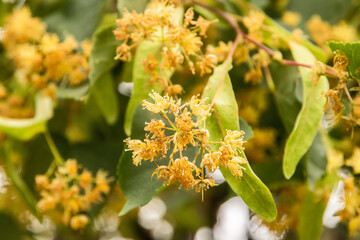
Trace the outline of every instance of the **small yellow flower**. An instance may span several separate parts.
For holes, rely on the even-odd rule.
[[[218,168],[221,156],[221,152],[211,152],[213,153],[209,153],[205,154],[203,158],[201,163],[201,167],[202,167],[206,166],[209,172],[213,173]]]
[[[290,11],[286,11],[282,16],[282,18],[281,18],[284,23],[292,27],[296,27],[298,25],[301,20],[301,15],[298,13]]]
[[[83,214],[82,214],[75,216],[71,218],[70,225],[72,229],[77,230],[84,228],[87,224],[88,224],[89,220],[87,216]]]
[[[84,213],[90,211],[92,204],[99,203],[102,199],[102,194],[108,194],[110,190],[110,183],[112,179],[108,177],[106,172],[99,170],[94,178],[90,172],[86,169],[82,169],[77,163],[75,159],[70,159],[65,162],[64,166],[60,167],[55,173],[55,177],[50,182],[47,177],[40,175],[36,176],[36,183],[42,197],[37,204],[38,209],[42,212],[46,212],[55,209],[57,206],[62,212],[62,220],[65,225],[71,224],[69,226],[75,230],[78,230],[84,227],[88,224],[88,218]],[[79,170],[82,174],[77,174]]]
[[[163,97],[159,94],[155,92],[153,92],[148,95],[154,100],[154,103],[147,102],[146,100],[143,100],[143,108],[148,110],[154,113],[158,113],[164,111],[168,108],[169,108],[172,102],[173,102],[172,98],[171,98],[167,95]]]
[[[353,152],[352,156],[348,159],[347,158],[346,162],[345,162],[347,166],[351,166],[353,168],[354,174],[359,174],[360,172],[360,148],[358,148],[356,147]]]

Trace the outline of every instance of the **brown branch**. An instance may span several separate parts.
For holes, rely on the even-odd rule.
[[[251,43],[255,45],[259,48],[263,50],[271,56],[273,57],[275,53],[275,51],[271,49],[262,43],[257,41],[249,36],[241,30],[237,22],[236,17],[239,21],[243,19],[238,17],[240,16],[235,17],[231,14],[227,12],[217,9],[203,3],[193,0],[192,3],[196,5],[200,6],[212,12],[221,17],[228,22],[230,26],[234,29],[237,34],[242,36],[243,38],[244,39]],[[284,65],[302,67],[312,69],[314,66],[306,64],[299,63],[295,61],[291,60],[284,59],[279,62]],[[330,69],[326,69],[326,73],[327,75],[339,78],[340,74],[335,71]],[[236,49],[236,45],[234,43],[235,47]]]

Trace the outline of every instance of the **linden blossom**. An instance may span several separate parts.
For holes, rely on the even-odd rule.
[[[204,168],[208,168],[209,172],[214,172],[221,165],[229,169],[231,173],[241,179],[243,169],[242,164],[247,164],[247,160],[243,158],[239,155],[239,150],[243,150],[243,131],[227,131],[223,141],[213,142],[209,141],[209,135],[204,123],[207,117],[210,116],[212,110],[210,104],[205,104],[205,99],[201,100],[197,96],[193,96],[190,101],[181,104],[181,100],[176,101],[167,95],[162,96],[155,92],[148,94],[154,101],[153,103],[143,100],[143,107],[153,113],[160,114],[165,121],[152,119],[150,123],[146,123],[145,130],[149,132],[144,141],[129,138],[125,140],[129,150],[133,151],[132,155],[135,166],[140,165],[142,160],[158,161],[156,159],[166,157],[167,149],[172,149],[169,159],[168,165],[161,165],[154,171],[153,175],[157,174],[157,178],[164,181],[165,186],[177,182],[186,190],[193,188],[198,192],[202,192],[212,186],[216,186],[215,181],[204,174]],[[199,147],[198,151],[194,159],[190,159],[184,155],[184,150],[190,146],[195,146]],[[212,151],[210,145],[219,144],[221,145],[218,151]],[[201,161],[198,168],[195,162],[201,153]],[[194,121],[194,117],[197,117],[197,122]],[[175,158],[174,155],[179,155],[179,158]],[[168,128],[165,122],[170,126]]]
[[[42,197],[37,204],[38,209],[42,212],[47,212],[52,210],[59,206],[62,208],[63,212],[62,220],[64,224],[69,225],[75,230],[83,228],[87,225],[89,221],[88,216],[82,213],[90,211],[92,204],[96,204],[102,201],[102,194],[108,194],[110,191],[109,183],[113,180],[107,177],[107,173],[101,170],[98,171],[95,177],[86,169],[82,169],[81,173],[78,172],[81,168],[75,159],[70,159],[66,161],[64,166],[58,168],[54,178],[50,181],[47,175],[37,175],[35,179],[37,187]]]
[[[17,76],[37,89],[42,89],[53,88],[55,84],[65,79],[66,83],[72,86],[80,85],[88,79],[89,67],[88,60],[91,50],[91,43],[88,41],[83,41],[81,44],[82,51],[78,51],[79,44],[72,35],[66,35],[64,41],[60,41],[59,37],[55,34],[46,32],[46,24],[41,22],[38,18],[32,17],[29,9],[25,7],[17,9],[10,15],[5,18],[3,44],[7,55],[15,64]]]
[[[166,92],[174,94],[180,93],[182,91],[172,91],[171,79],[163,79],[161,72],[172,70],[182,64],[186,59],[190,71],[194,74],[198,71],[201,76],[211,73],[218,61],[216,56],[211,53],[202,53],[201,47],[204,45],[200,37],[206,38],[206,32],[209,27],[215,21],[209,21],[200,16],[195,21],[193,9],[189,8],[184,15],[184,24],[180,26],[179,10],[171,2],[167,1],[153,0],[144,13],[128,12],[125,8],[122,18],[116,21],[117,27],[113,32],[117,40],[123,40],[122,44],[118,46],[115,59],[123,61],[129,61],[132,55],[131,51],[137,47],[142,41],[146,40],[154,42],[162,42],[162,48],[157,57],[150,53],[142,62],[147,73],[151,76],[151,81],[156,81],[162,84]],[[161,60],[156,58],[162,56]]]

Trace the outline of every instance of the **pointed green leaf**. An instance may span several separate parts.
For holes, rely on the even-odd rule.
[[[53,116],[53,104],[52,100],[48,97],[37,94],[35,101],[35,117],[28,119],[14,119],[10,118],[0,117],[0,130],[11,136],[12,136],[21,140],[28,140],[37,134],[43,132],[46,128],[46,124],[49,119]]]
[[[213,104],[214,111],[211,116],[207,118],[206,125],[210,135],[210,141],[218,141],[219,139],[223,139],[226,130],[238,130],[240,129],[238,117],[238,108],[228,71],[232,68],[230,59],[214,69],[214,73],[210,78],[204,90],[202,98],[209,98],[208,102],[212,102],[215,96],[214,106]],[[245,167],[243,178],[239,179],[232,175],[228,169],[221,167],[220,168],[226,180],[234,192],[241,197],[251,210],[265,219],[265,220],[270,221],[276,218],[277,212],[275,204],[271,194],[269,190],[254,173],[249,165],[243,167]],[[245,154],[241,152],[242,157],[246,158]]]
[[[137,106],[143,99],[147,99],[149,93],[153,90],[157,92],[161,93],[163,87],[157,82],[150,83],[151,76],[147,73],[144,70],[143,60],[147,58],[149,54],[153,54],[154,57],[158,58],[159,63],[161,60],[160,49],[163,43],[159,42],[143,41],[137,48],[136,54],[134,58],[133,69],[133,82],[134,86],[132,95],[128,104],[125,117],[125,122],[124,124],[125,132],[129,137],[131,133],[131,126],[134,113]],[[164,78],[170,78],[173,72],[166,71],[162,71]]]
[[[318,130],[321,119],[323,115],[323,108],[326,98],[321,97],[321,93],[327,91],[329,87],[328,81],[325,76],[320,77],[318,84],[314,87],[311,79],[312,71],[306,68],[299,67],[300,74],[302,79],[303,93],[303,100],[302,107],[298,115],[293,129],[286,143],[283,164],[283,171],[286,178],[289,179],[294,174],[296,167],[303,155],[307,152],[313,141]],[[295,61],[306,64],[315,65],[316,60],[312,53],[304,47],[294,42],[290,42],[290,47]]]
[[[116,90],[113,83],[111,71],[117,63],[114,59],[116,52],[116,48],[119,43],[115,38],[112,31],[115,26],[116,14],[106,14],[103,19],[102,22],[93,37],[93,48],[89,59],[90,69],[89,77],[91,86],[90,90],[93,96],[108,124],[113,124],[117,119],[119,111],[118,101],[116,95]]]
[[[360,79],[360,42],[356,42],[348,43],[338,42],[332,41],[328,43],[328,44],[332,51],[334,52],[338,50],[340,50],[349,60],[348,70],[351,76],[357,79]]]

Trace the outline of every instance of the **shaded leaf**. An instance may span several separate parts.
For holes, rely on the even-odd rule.
[[[299,240],[315,240],[320,239],[322,228],[323,216],[326,206],[325,202],[318,196],[317,197],[315,193],[308,190],[306,194],[305,200],[302,205],[301,210],[300,217],[299,230],[298,228],[299,234]]]
[[[348,70],[351,76],[357,79],[360,79],[360,42],[347,43],[331,41],[328,44],[332,51],[335,52],[336,50],[340,50],[349,60]]]
[[[318,180],[326,173],[326,166],[327,162],[326,149],[322,140],[320,132],[318,132],[315,137],[313,142],[308,152],[305,157],[306,163],[307,177],[309,184],[310,189],[314,189]]]
[[[124,151],[121,156],[118,167],[118,180],[123,191],[127,201],[120,213],[120,215],[124,215],[129,211],[139,206],[144,205],[150,201],[158,189],[162,186],[162,182],[156,179],[156,177],[152,178],[152,174],[156,167],[154,163],[148,161],[144,161],[138,166],[134,166],[132,159],[132,152],[128,151]],[[145,135],[144,127],[146,122],[150,122],[155,116],[146,110],[142,109],[142,105],[138,105],[135,111],[132,126],[133,130],[131,134],[131,139],[143,139]],[[164,162],[165,158],[158,163]]]
[[[324,113],[323,108],[326,99],[320,94],[327,91],[329,87],[328,81],[325,76],[320,77],[318,84],[314,87],[311,78],[312,74],[311,70],[300,67],[299,70],[302,78],[303,94],[303,102],[302,107],[298,115],[293,129],[286,143],[283,161],[283,171],[286,178],[289,179],[293,174],[301,158],[308,150],[311,145],[316,134],[322,117]],[[312,65],[315,65],[316,60],[309,50],[302,46],[294,42],[290,42],[290,47],[295,60],[300,63],[304,63]]]
[[[89,76],[91,87],[90,91],[96,102],[97,103],[102,114],[105,118],[108,124],[112,124],[117,120],[119,112],[119,107],[116,93],[116,89],[113,84],[113,80],[111,71],[116,64],[114,59],[116,52],[116,48],[118,44],[112,32],[115,24],[116,14],[108,14],[104,16],[101,24],[97,30],[93,37],[93,43],[94,45],[89,60],[90,68],[90,72]]]
[[[109,71],[115,66],[116,62],[114,58],[116,54],[116,47],[120,44],[116,40],[112,32],[115,26],[116,14],[108,14],[104,16],[100,25],[94,34],[92,38],[93,46],[91,54],[89,59],[90,71],[89,75],[90,83],[94,84],[100,79],[102,75]]]
[[[3,151],[5,162],[5,167],[7,175],[11,181],[12,185],[13,185],[28,207],[31,212],[34,216],[39,217],[36,206],[36,199],[34,195],[21,177],[18,172],[14,165],[12,157],[12,141],[8,141],[4,143],[4,153]]]
[[[272,77],[274,82],[275,88],[275,95],[276,105],[280,116],[286,131],[289,134],[293,128],[298,114],[301,108],[302,97],[297,97],[297,92],[302,92],[301,80],[298,76],[298,72],[296,68],[292,67],[285,66],[279,63],[274,62],[270,65],[270,69]],[[287,55],[284,56],[287,57]]]
[[[14,119],[10,118],[0,117],[0,130],[11,136],[12,136],[21,140],[28,140],[37,134],[43,132],[46,128],[46,124],[49,119],[53,116],[53,104],[52,100],[48,97],[37,94],[35,102],[35,117],[28,119]]]
[[[231,64],[231,60],[227,60],[222,64],[216,67],[205,88],[203,94],[202,98],[209,98],[208,102],[212,102],[215,96],[214,106],[213,104],[214,111],[211,116],[207,118],[206,125],[209,132],[211,141],[218,141],[223,138],[227,129],[232,130],[240,130],[238,115],[238,109],[230,78],[228,72],[232,67]],[[265,220],[270,221],[276,218],[277,212],[273,198],[269,190],[254,173],[249,165],[245,165],[244,176],[240,179],[231,174],[229,170],[221,166],[220,168],[226,180],[234,192],[241,197],[251,210],[265,219]],[[245,155],[242,150],[240,155],[246,159]]]
[[[91,91],[92,95],[95,99],[96,103],[97,103],[102,114],[105,118],[105,119],[108,124],[112,124],[115,123],[118,117],[119,113],[119,107],[118,100],[116,94],[117,94],[114,87],[113,80],[111,73],[110,72],[108,73],[103,75],[101,80],[96,82],[92,87]]]
[[[243,118],[239,117],[239,122],[240,130],[244,131],[245,133],[244,140],[249,140],[253,138],[253,129],[251,127]]]
[[[75,36],[76,40],[83,40],[91,37],[97,25],[100,21],[102,12],[105,8],[106,1],[92,0],[69,0],[63,10],[50,15],[43,20],[48,24],[48,28],[50,31],[54,31],[61,36],[65,33],[69,33]]]

